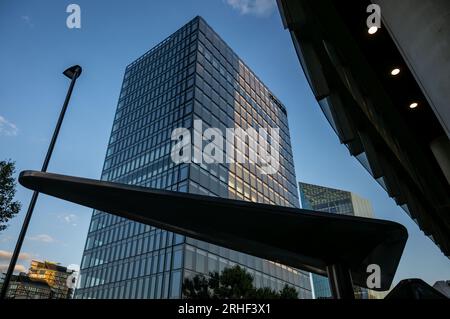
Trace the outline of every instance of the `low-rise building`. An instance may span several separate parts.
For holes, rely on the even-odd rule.
[[[56,263],[51,262],[47,261],[42,261],[32,260],[28,273],[28,276],[32,279],[36,279],[41,280],[47,283],[51,288],[53,293],[52,298],[59,299],[66,299],[71,298],[73,293],[72,289],[68,287],[67,281],[69,276],[73,274],[74,271],[67,268]]]
[[[6,295],[6,299],[51,299],[53,294],[52,290],[48,283],[42,280],[38,279],[31,278],[25,273],[21,273],[18,275],[13,275],[11,279],[8,291]],[[0,286],[3,284],[1,282]]]

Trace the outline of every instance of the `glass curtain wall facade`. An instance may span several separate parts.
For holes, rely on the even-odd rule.
[[[318,211],[345,215],[369,218],[373,218],[374,214],[371,204],[368,200],[364,199],[353,193],[347,191],[334,189],[316,185],[304,183],[299,183],[300,195],[302,208]],[[315,299],[324,299],[332,297],[331,290],[329,284],[328,278],[316,274],[312,274],[312,279]],[[362,299],[368,299],[368,289],[354,286],[355,298]]]
[[[372,218],[374,217],[373,209],[371,203],[367,200],[351,192],[305,183],[299,183],[300,193],[302,201],[302,207],[306,209],[305,205],[310,206],[311,209],[323,212],[345,215]]]
[[[162,42],[129,65],[126,69],[102,174],[104,180],[169,190],[295,207],[299,206],[286,111],[284,107],[267,88],[201,17],[196,17]],[[296,288],[300,298],[312,298],[308,273],[228,249],[134,222],[99,211],[94,210],[83,257],[76,298],[182,298],[182,279],[199,274],[206,274],[239,264],[253,275],[255,287],[270,287],[278,291],[286,284]],[[256,164],[206,163],[174,164],[170,155],[174,142],[170,139],[174,128],[186,128],[193,134],[203,134],[194,130],[194,120],[203,121],[203,130],[210,127],[217,128],[224,132],[226,128],[243,127],[277,127],[280,131],[279,172],[264,176]],[[252,150],[250,146],[244,155],[247,160]]]

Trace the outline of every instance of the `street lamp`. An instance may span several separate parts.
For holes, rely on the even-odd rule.
[[[38,191],[34,191],[22,226],[10,263],[4,280],[0,294],[0,300],[6,298],[7,289],[16,265],[17,261],[32,215],[39,193]],[[80,65],[75,65],[63,71],[63,74],[71,80],[71,82],[61,111],[44,161],[41,171],[46,173],[55,144],[71,95],[77,78],[81,75],[82,69]]]

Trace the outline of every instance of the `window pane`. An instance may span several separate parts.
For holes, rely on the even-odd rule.
[[[180,298],[181,296],[180,292],[181,282],[181,271],[176,271],[171,273],[171,283],[170,294],[170,298]]]
[[[180,246],[180,249],[174,250],[173,259],[173,269],[178,269],[182,267],[182,264],[183,252]]]

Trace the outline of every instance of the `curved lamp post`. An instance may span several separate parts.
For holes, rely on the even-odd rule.
[[[0,300],[5,299],[8,287],[16,265],[17,261],[33,212],[39,193],[38,191],[34,191],[17,241],[3,284],[0,295]],[[46,172],[61,126],[76,80],[80,75],[82,71],[81,66],[75,65],[63,71],[63,74],[71,80],[71,82],[61,111],[44,161],[41,171]]]

